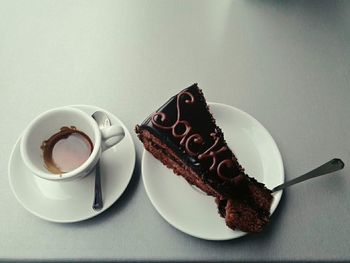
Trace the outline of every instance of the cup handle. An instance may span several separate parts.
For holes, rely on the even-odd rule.
[[[110,148],[118,143],[123,139],[125,135],[124,130],[121,126],[113,125],[112,126],[101,129],[102,141],[101,143],[102,147],[102,151],[104,151]]]

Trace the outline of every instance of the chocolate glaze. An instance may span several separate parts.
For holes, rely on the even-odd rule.
[[[237,175],[244,175],[243,169],[232,152],[227,146],[221,129],[217,127],[205,101],[202,91],[194,84],[171,98],[154,113],[149,116],[137,129],[146,129],[160,138],[174,151],[181,157],[183,161],[198,173],[206,183],[227,197],[237,196],[239,187],[240,196],[249,177]],[[193,112],[197,113],[194,116]]]

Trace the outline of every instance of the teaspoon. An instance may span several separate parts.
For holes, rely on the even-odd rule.
[[[96,166],[95,173],[95,181],[94,194],[93,209],[98,211],[99,210],[103,208],[102,188],[101,185],[100,165],[100,161],[98,161]],[[100,129],[102,129],[110,126],[111,124],[110,120],[107,115],[103,112],[99,111],[97,111],[91,115],[94,118],[98,125]]]

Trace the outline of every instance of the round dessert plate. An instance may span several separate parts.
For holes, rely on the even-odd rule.
[[[19,202],[23,207],[33,214],[43,219],[54,222],[65,223],[76,222],[91,218],[101,213],[110,207],[122,194],[128,185],[133,173],[135,162],[135,150],[134,143],[130,134],[126,127],[117,117],[105,110],[94,106],[82,105],[71,106],[80,109],[91,115],[97,110],[105,111],[110,119],[112,124],[116,123],[122,126],[125,132],[125,136],[121,142],[109,149],[103,153],[100,160],[101,178],[104,206],[100,211],[93,210],[92,206],[94,195],[94,171],[84,178],[69,182],[53,182],[37,177],[30,172],[23,163],[20,154],[19,144],[21,136],[17,141],[12,151],[8,167],[9,180],[12,191]]]
[[[174,227],[186,233],[195,237],[210,240],[227,240],[237,238],[246,234],[245,232],[235,231],[226,226],[224,218],[220,217],[214,198],[209,196],[187,183],[187,181],[181,177],[177,176],[149,153],[144,150],[142,160],[142,177],[146,191],[153,205],[163,218]],[[263,183],[270,189],[284,182],[284,170],[281,155],[275,142],[267,130],[254,118],[241,110],[227,105],[216,103],[208,103],[211,111],[219,127],[221,127],[228,145],[237,157],[240,163],[245,169],[246,173]],[[281,198],[282,190],[273,194],[274,198],[271,208],[271,214],[274,212]]]

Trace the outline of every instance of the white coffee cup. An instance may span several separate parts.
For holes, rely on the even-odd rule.
[[[53,181],[68,181],[83,177],[90,173],[97,163],[100,157],[102,152],[106,150],[120,142],[124,136],[124,131],[122,127],[118,125],[113,125],[100,129],[95,120],[88,114],[78,109],[67,106],[50,110],[43,113],[34,119],[25,130],[21,139],[20,146],[21,155],[24,163],[33,174],[41,178]],[[53,135],[58,132],[63,127],[74,127],[89,137],[93,146],[91,153],[85,162],[73,170],[57,174],[49,171],[45,164],[41,145]]]

